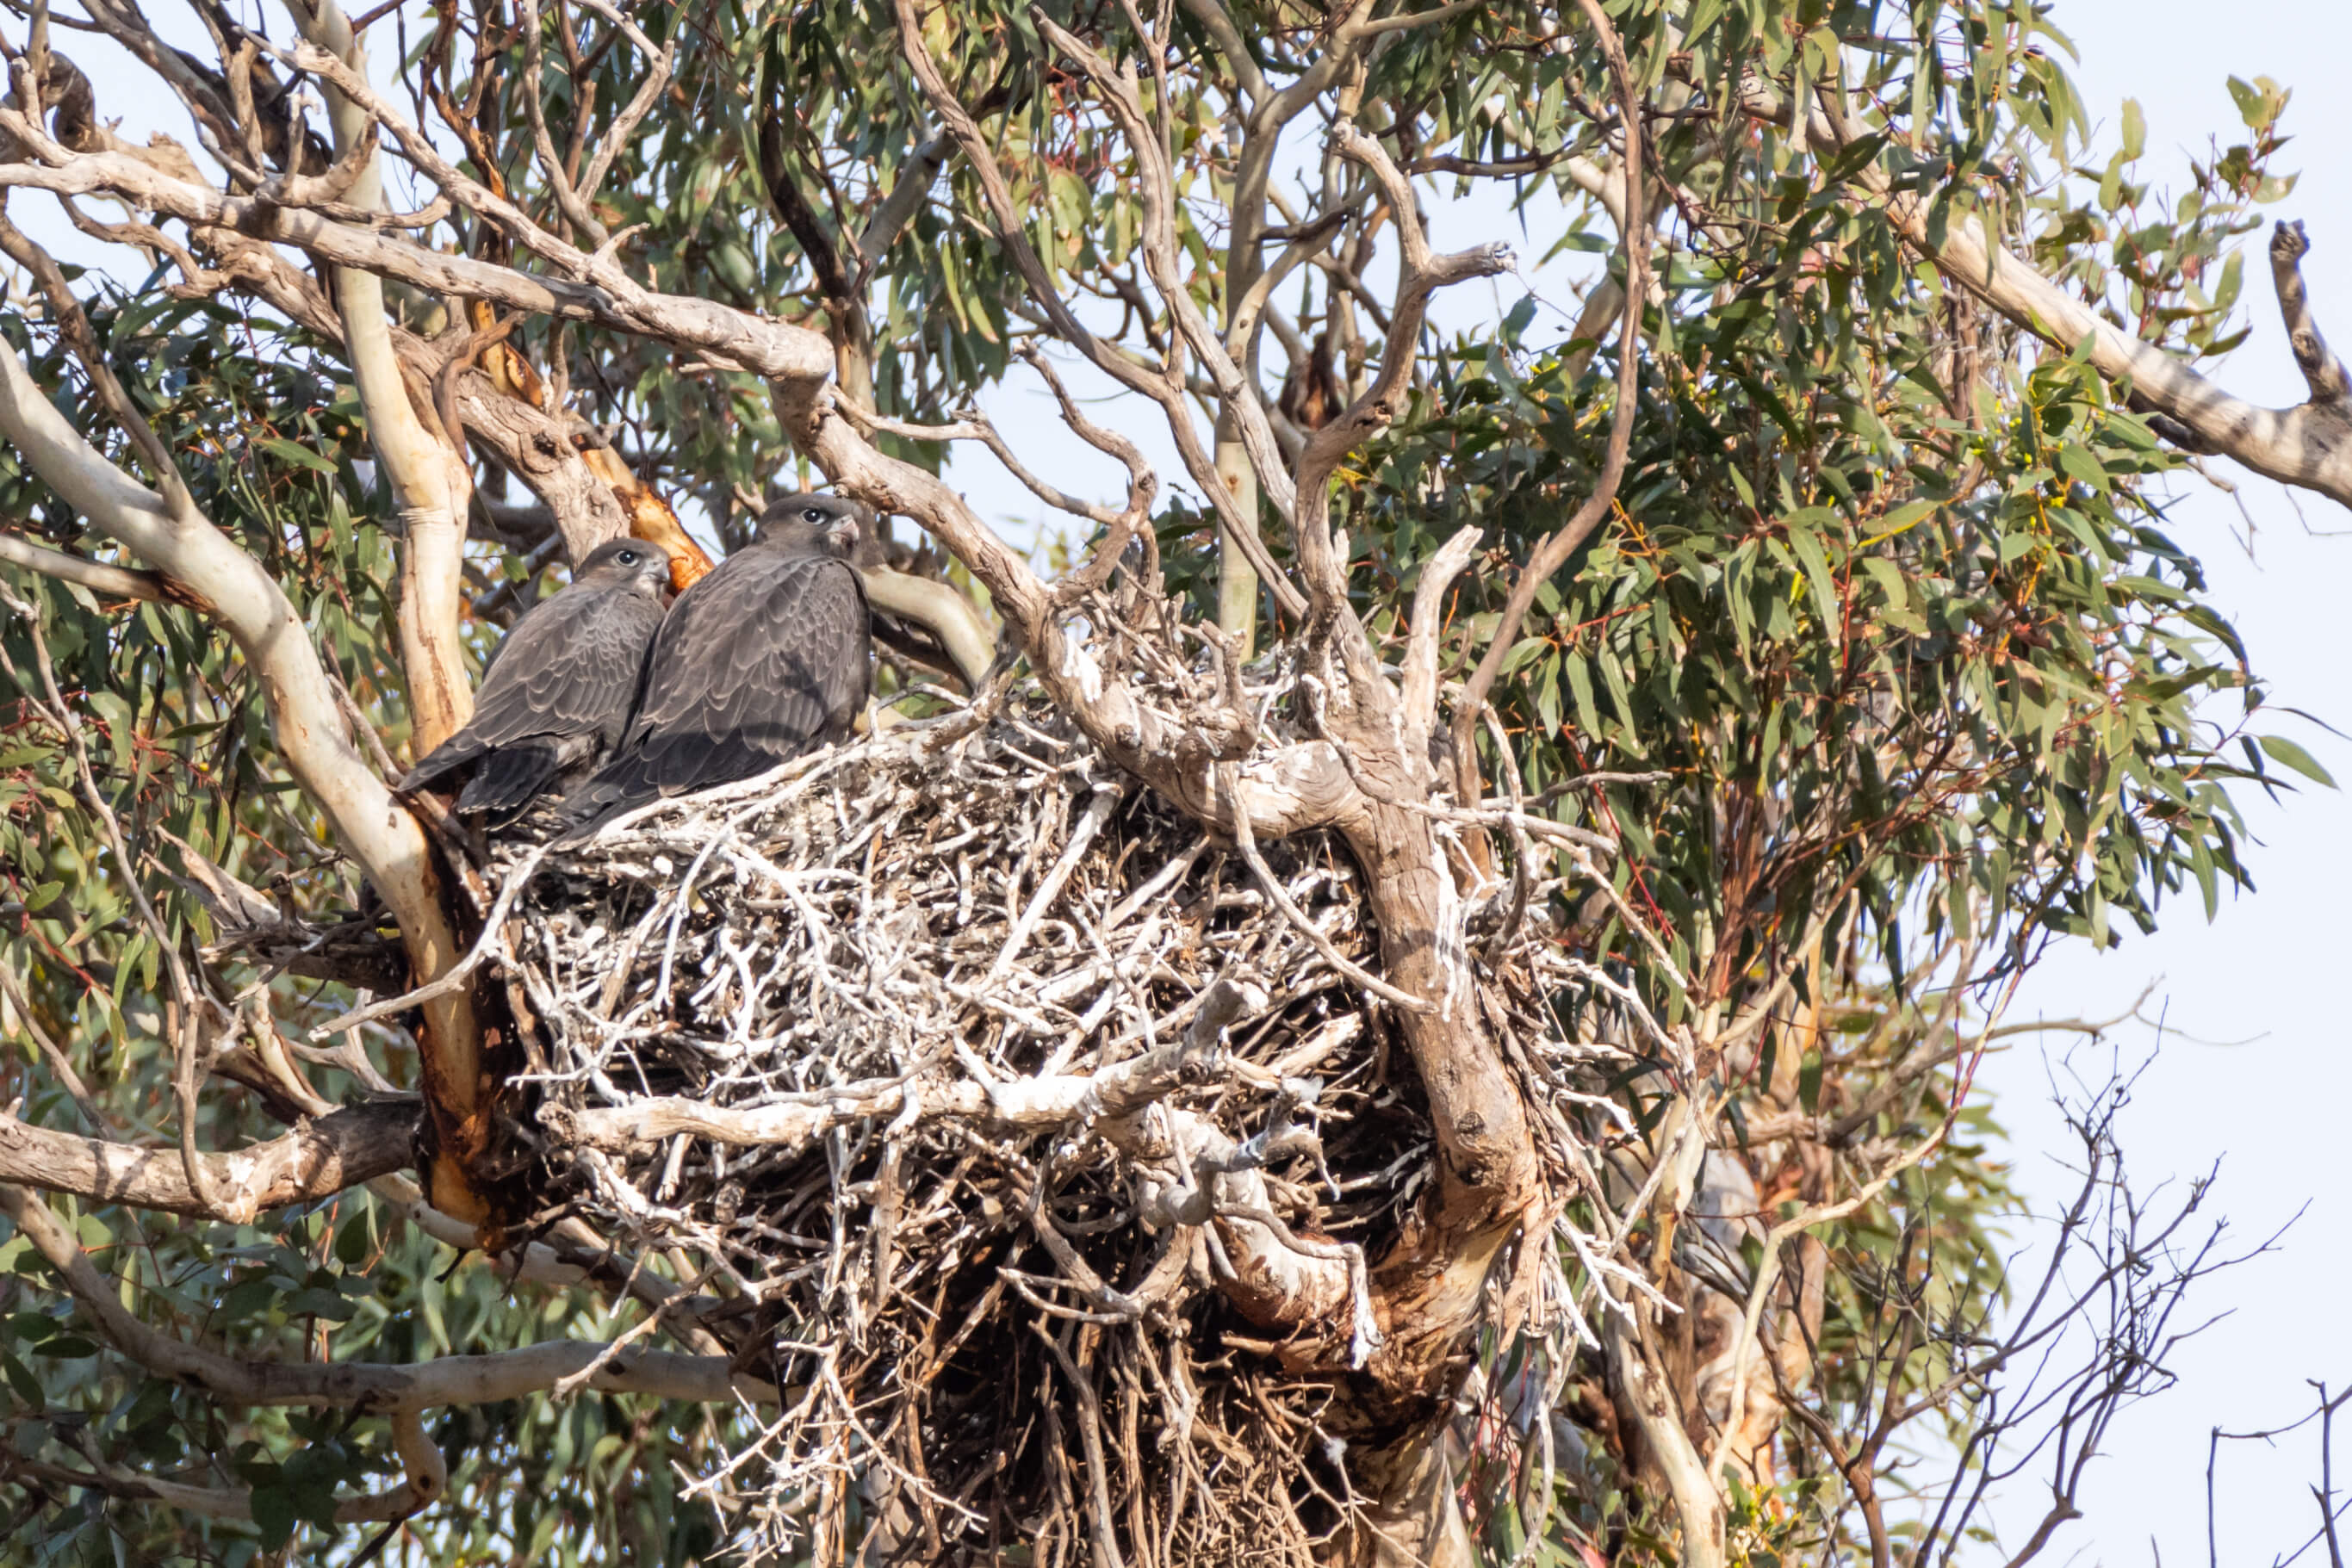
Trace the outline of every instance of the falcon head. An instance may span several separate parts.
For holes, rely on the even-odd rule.
[[[670,555],[659,545],[634,538],[612,539],[594,549],[573,573],[573,585],[635,591],[659,601],[670,586]]]
[[[824,554],[853,563],[862,539],[866,536],[869,513],[860,503],[841,497],[806,492],[784,496],[769,505],[759,521],[759,542],[797,552]]]

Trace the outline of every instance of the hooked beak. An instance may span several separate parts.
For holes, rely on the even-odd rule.
[[[859,544],[861,536],[859,523],[855,516],[845,515],[836,517],[828,524],[824,531],[828,544],[845,559],[853,554]]]

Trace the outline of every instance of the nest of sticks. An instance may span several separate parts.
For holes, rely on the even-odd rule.
[[[549,1212],[583,1215],[617,1244],[667,1255],[719,1309],[698,1320],[782,1402],[741,1413],[740,1451],[693,1485],[729,1513],[751,1554],[951,1563],[1031,1542],[1033,1563],[1083,1561],[1101,1531],[1143,1543],[1144,1563],[1306,1562],[1357,1510],[1349,1377],[1376,1343],[1364,1250],[1393,1234],[1434,1174],[1423,1102],[1382,1007],[1333,957],[1377,975],[1378,949],[1346,850],[1321,833],[1264,844],[1264,863],[1294,907],[1285,912],[1238,853],[1115,769],[1045,703],[1017,688],[993,705],[893,727],[750,784],[664,805],[581,851],[505,850],[509,987],[537,1023],[526,1088]],[[1574,1139],[1598,1069],[1627,1058],[1570,1023],[1586,986],[1540,916],[1544,898],[1479,986],[1559,1139]],[[1345,1287],[1302,1335],[1286,1257]]]

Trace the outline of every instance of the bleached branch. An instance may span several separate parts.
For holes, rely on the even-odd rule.
[[[2341,369],[2316,333],[2295,263],[2307,246],[2298,226],[2292,241],[2273,236],[2273,271],[2290,338],[2314,395],[2308,402],[2286,409],[2269,409],[2231,394],[2182,361],[2104,318],[1991,237],[1979,216],[1933,191],[1897,190],[1891,177],[1874,162],[1854,175],[1909,246],[1957,286],[2023,329],[2070,353],[2087,347],[2089,361],[2105,378],[2129,385],[2135,400],[2160,414],[2179,445],[2228,456],[2268,477],[2352,505],[2352,415],[2334,390],[2343,385]],[[1824,83],[1807,114],[1808,134],[1818,145],[1844,151],[1865,135],[1836,83]],[[1786,122],[1790,112],[1786,99],[1759,83],[1750,85],[1746,106],[1756,117]]]
[[[0,162],[0,187],[38,189],[67,195],[112,195],[143,210],[207,227],[238,230],[257,239],[310,252],[333,266],[360,267],[436,294],[483,299],[509,310],[588,321],[653,339],[774,381],[816,386],[832,372],[833,353],[822,334],[695,298],[657,293],[601,270],[596,282],[530,272],[429,248],[409,240],[328,219],[316,212],[219,193],[192,179],[181,178],[120,152],[67,155],[61,164]],[[25,117],[14,110],[0,110],[0,127],[20,134]]]
[[[240,1150],[200,1155],[217,1198],[208,1202],[191,1186],[178,1148],[148,1147],[49,1131],[0,1112],[0,1180],[103,1203],[245,1223],[265,1210],[330,1196],[414,1163],[419,1108],[415,1102],[378,1102],[328,1113],[269,1141]]]
[[[2300,264],[2310,245],[2303,223],[2282,221],[2275,225],[2269,249],[2275,289],[2292,351],[2305,380],[2314,404],[2340,409],[2347,397],[2347,376],[2344,364],[2329,349],[2312,312]]]
[[[394,343],[381,277],[362,267],[342,267],[333,276],[346,351],[367,427],[403,524],[396,617],[417,755],[423,756],[464,725],[473,712],[473,695],[463,646],[463,548],[473,483],[465,453],[451,444],[456,434],[428,429],[413,402]],[[362,211],[381,208],[383,185],[373,120],[331,82],[327,99],[339,159],[365,154],[347,195]],[[366,72],[365,48],[333,0],[288,0],[295,20],[313,44],[331,50],[362,79]],[[468,1111],[477,1071],[470,1061],[452,1059],[448,1071]]]

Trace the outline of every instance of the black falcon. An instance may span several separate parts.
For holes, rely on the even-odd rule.
[[[642,701],[612,758],[563,805],[575,841],[617,814],[658,798],[679,795],[755,776],[810,749],[845,738],[865,706],[870,686],[869,614],[862,581],[852,561],[860,542],[862,508],[843,497],[803,493],[782,497],[763,513],[756,542],[730,556],[678,598],[652,644]]]
[[[620,741],[639,689],[647,650],[663,621],[670,559],[659,546],[622,538],[599,547],[577,568],[570,586],[528,611],[503,640],[485,672],[471,721],[433,750],[395,786],[401,794],[440,786],[462,770],[471,770],[456,807],[460,813],[488,813],[495,826],[513,821],[543,793],[575,786]]]

